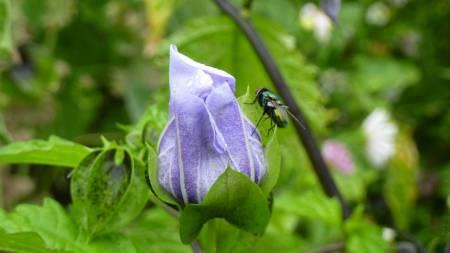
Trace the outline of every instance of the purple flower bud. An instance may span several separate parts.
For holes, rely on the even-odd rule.
[[[322,154],[325,160],[337,169],[345,174],[352,174],[354,170],[353,162],[350,153],[344,145],[334,140],[329,139],[324,142],[322,148]]]
[[[337,22],[337,18],[340,10],[340,0],[321,0],[321,4],[320,4],[323,11],[335,22]]]
[[[218,177],[229,167],[245,174],[254,182],[259,183],[264,175],[266,170],[263,148],[257,131],[252,135],[255,128],[242,112],[234,95],[235,85],[235,78],[225,72],[196,62],[178,52],[176,46],[170,45],[170,110],[169,121],[160,138],[158,149],[158,160],[159,164],[158,179],[163,188],[185,203],[197,203],[201,201]]]

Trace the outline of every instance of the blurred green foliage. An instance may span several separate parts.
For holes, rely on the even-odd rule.
[[[319,142],[330,137],[345,144],[352,154],[356,172],[348,176],[331,166],[332,173],[345,198],[354,209],[349,221],[341,222],[339,204],[322,193],[302,146],[298,143],[292,126],[278,131],[282,160],[280,179],[275,189],[271,222],[263,237],[258,239],[242,231],[243,245],[227,246],[228,253],[236,250],[266,252],[313,252],[327,244],[347,245],[341,252],[394,252],[399,242],[411,242],[419,251],[441,252],[450,240],[450,88],[450,34],[448,23],[450,19],[450,2],[438,0],[385,0],[343,1],[338,23],[332,24],[330,39],[321,42],[309,28],[301,24],[299,14],[306,0],[254,0],[249,15],[281,70],[295,97],[305,113]],[[101,145],[100,136],[122,143],[136,141],[144,128],[151,145],[155,146],[167,119],[168,91],[168,44],[176,44],[181,52],[200,62],[230,72],[237,80],[237,97],[261,87],[273,87],[255,53],[239,29],[209,0],[137,0],[59,1],[0,0],[0,145],[37,138],[44,139],[54,135],[91,147]],[[22,160],[36,165],[9,165],[0,167],[0,228],[0,250],[12,250],[14,238],[21,238],[26,244],[15,246],[25,252],[31,244],[38,253],[57,249],[72,252],[108,252],[121,250],[126,252],[189,252],[189,247],[182,245],[178,237],[176,220],[166,214],[155,199],[134,222],[113,233],[87,243],[64,208],[70,201],[67,173],[59,168],[35,164],[72,165],[81,158],[59,155],[68,149],[85,152],[81,146],[51,138],[48,142],[38,141],[0,152],[0,161],[12,163]],[[363,119],[376,108],[384,108],[391,113],[399,129],[394,156],[382,169],[375,169],[366,158],[364,136],[360,130]],[[218,220],[216,225],[225,233],[236,229]],[[388,241],[384,235],[387,227],[396,230],[396,237]],[[42,156],[28,156],[27,148],[34,149],[38,145]],[[42,207],[20,202],[40,203],[45,195],[57,200],[46,199]],[[57,224],[61,230],[56,241],[51,233]],[[231,1],[240,6],[244,1]]]

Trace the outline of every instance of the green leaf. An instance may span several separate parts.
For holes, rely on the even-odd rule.
[[[201,245],[205,252],[216,252],[225,253],[242,252],[253,247],[258,238],[250,233],[249,233],[234,226],[222,219],[213,219],[206,223],[205,229],[202,230],[199,237]]]
[[[0,148],[0,163],[26,163],[73,167],[77,166],[82,159],[90,152],[90,149],[82,145],[65,140],[55,136],[51,136],[48,141],[40,140],[35,140],[13,143]]]
[[[188,246],[181,243],[178,234],[179,227],[178,220],[173,217],[161,208],[149,208],[131,224],[127,226],[124,232],[133,242],[139,250],[141,252],[153,252],[176,253],[187,253],[192,252],[192,249]]]
[[[328,224],[333,225],[339,226],[341,223],[341,216],[340,205],[336,199],[327,197],[324,193],[320,192],[318,191],[309,191],[302,194],[298,194],[286,193],[277,197],[276,201],[276,205],[279,209],[290,213],[294,213],[299,216],[305,218],[312,220],[318,220]]]
[[[67,251],[53,250],[47,247],[42,239],[38,234],[31,232],[7,233],[4,230],[0,229],[0,251],[20,253],[58,253],[69,252]]]
[[[47,252],[54,253],[58,252],[65,253],[69,252],[78,253],[100,253],[117,252],[142,253],[147,251],[139,251],[132,240],[126,236],[118,234],[111,234],[90,240],[87,234],[85,234],[69,216],[61,205],[52,199],[46,198],[42,206],[26,204],[19,205],[13,212],[7,213],[0,209],[0,250],[12,250],[12,252],[35,253]]]
[[[404,133],[400,133],[397,138],[396,148],[396,152],[389,165],[386,171],[387,175],[383,189],[384,195],[392,213],[397,228],[404,229],[404,230],[408,229],[410,218],[414,211],[414,207],[418,192],[417,186],[418,176],[418,168],[417,163],[418,152],[413,140]]]
[[[223,218],[231,224],[241,229],[260,236],[264,231],[270,219],[270,212],[266,198],[260,188],[245,175],[228,168],[217,180],[213,185],[201,204],[193,204],[187,205],[181,213],[180,222],[180,235],[183,243],[189,243],[196,238],[205,223],[214,218]]]
[[[119,233],[110,233],[97,238],[89,243],[89,252],[96,253],[122,252],[131,253],[144,253],[149,251],[139,251],[134,242],[129,238]]]
[[[0,57],[1,57],[5,54],[10,54],[12,50],[11,24],[11,5],[9,0],[0,0]]]
[[[362,208],[357,208],[354,212],[350,218],[345,222],[344,227],[347,235],[346,238],[346,248],[348,253],[359,253],[363,252],[365,253],[392,252],[389,246],[389,243],[383,239],[382,235],[382,231],[380,227],[363,217]]]
[[[46,248],[53,250],[64,250],[76,252],[89,252],[86,244],[87,238],[80,234],[77,226],[66,213],[62,206],[52,199],[45,199],[43,206],[38,206],[26,204],[20,205],[11,213],[6,213],[2,210],[0,210],[0,229],[3,229],[7,234],[33,232],[39,236],[44,241]],[[39,240],[33,235],[27,235],[31,241],[38,243]]]
[[[80,224],[87,230],[90,235],[96,235],[107,232],[113,231],[134,219],[141,211],[148,200],[149,193],[145,183],[144,167],[142,163],[133,157],[129,151],[120,147],[115,147],[111,148],[106,148],[102,151],[94,151],[85,158],[75,170],[71,180],[71,192],[73,201],[74,212]]]

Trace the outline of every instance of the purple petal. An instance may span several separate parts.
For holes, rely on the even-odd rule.
[[[225,83],[227,83],[234,92],[235,86],[235,79],[229,74],[221,70],[213,68],[197,62],[178,52],[175,45],[170,45],[170,86],[171,94],[184,94],[189,93],[205,99],[212,89]]]
[[[219,130],[222,134],[227,145],[230,158],[230,166],[246,174],[253,181],[259,183],[266,171],[265,165],[264,154],[258,131],[254,131],[255,127],[250,122],[241,111],[238,103],[232,91],[228,85],[223,85],[214,89],[208,97],[206,101],[207,107],[215,121]]]
[[[321,7],[324,12],[335,22],[337,22],[337,18],[340,10],[340,0],[322,0],[321,3]]]
[[[158,175],[160,184],[175,197],[187,203],[200,202],[219,175],[225,171],[228,163],[227,147],[222,136],[207,110],[203,100],[193,95],[185,94],[182,96],[176,96],[172,98],[172,103],[174,110],[171,119],[163,133],[159,143],[158,152],[159,168]]]

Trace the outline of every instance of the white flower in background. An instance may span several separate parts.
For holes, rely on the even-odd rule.
[[[390,9],[389,8],[385,3],[381,2],[375,2],[369,6],[366,15],[366,20],[368,24],[379,26],[383,26],[387,24],[389,22],[391,15]]]
[[[396,125],[391,121],[390,116],[386,110],[379,108],[371,113],[363,122],[362,127],[366,137],[366,154],[368,159],[375,167],[379,168],[385,165],[386,161],[390,159],[395,152],[395,141],[396,135],[398,130]]]
[[[382,232],[382,236],[384,240],[389,242],[394,240],[396,236],[396,233],[394,229],[387,227],[383,227]]]
[[[313,31],[316,38],[318,40],[321,42],[326,42],[330,39],[332,26],[332,22],[330,18],[319,8],[315,4],[311,3],[306,3],[303,7],[300,12],[299,19],[300,17],[300,22],[303,28],[307,30]]]

